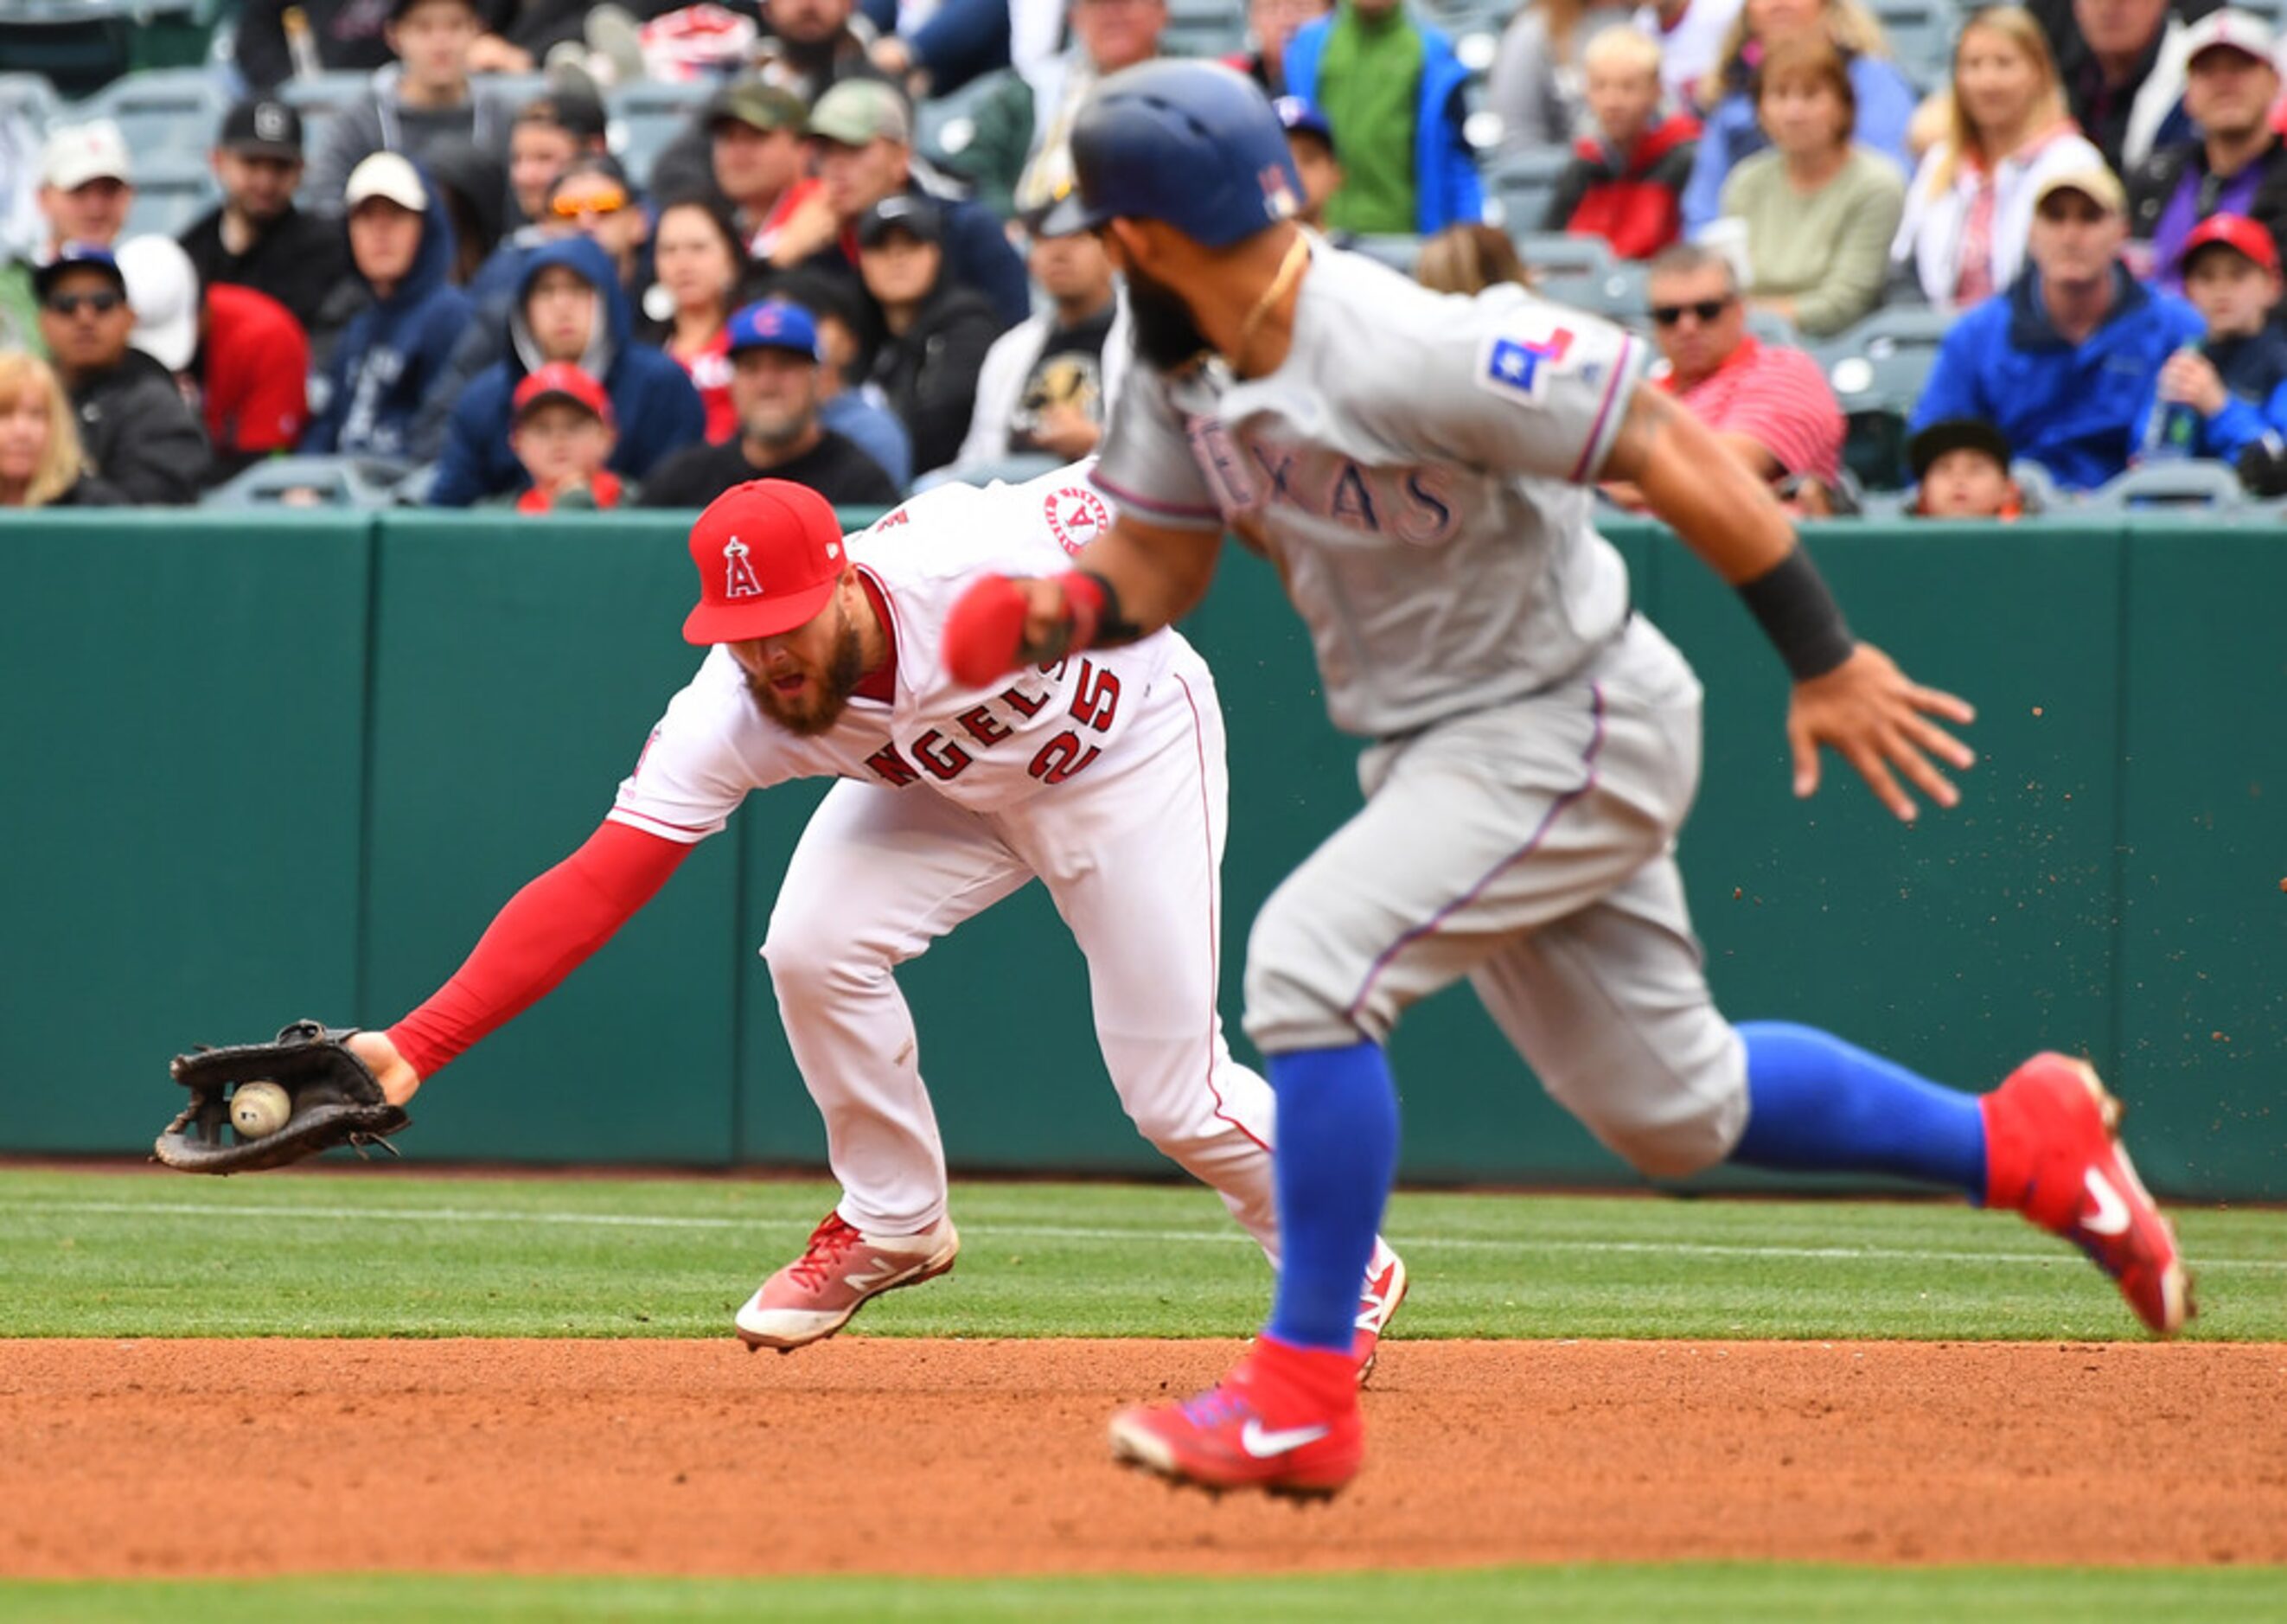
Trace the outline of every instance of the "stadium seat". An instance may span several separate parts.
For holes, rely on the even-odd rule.
[[[406,465],[384,459],[351,456],[289,456],[259,461],[201,498],[201,507],[238,509],[292,505],[338,508],[382,508],[395,502],[395,487],[407,473]],[[308,496],[296,493],[315,493],[314,502]]]
[[[1609,242],[1601,236],[1514,229],[1508,234],[1522,259],[1536,276],[1576,277],[1601,274],[1617,263]]]
[[[0,61],[12,73],[36,75],[47,80],[61,98],[89,95],[126,71],[131,63],[134,9],[126,0],[9,0],[0,7]]]
[[[1919,89],[1926,92],[1943,87],[1950,79],[1951,54],[1960,17],[1948,0],[1875,0],[1873,9],[1898,67]]]
[[[1621,321],[1639,321],[1648,315],[1648,269],[1641,263],[1623,262],[1611,264],[1599,271],[1573,275],[1534,275],[1534,289],[1547,299]]]
[[[1513,233],[1539,231],[1559,179],[1571,157],[1569,151],[1551,147],[1508,154],[1490,163],[1485,175],[1489,218]]]
[[[1170,0],[1167,24],[1161,36],[1162,49],[1167,55],[1214,59],[1245,49],[1247,29],[1245,0]]]
[[[67,121],[107,117],[117,123],[139,168],[147,162],[203,158],[215,142],[231,96],[219,80],[203,67],[163,69],[133,74],[117,81],[93,97],[65,112]]]
[[[1414,274],[1423,240],[1416,234],[1370,234],[1358,237],[1351,245],[1356,250],[1378,260],[1410,276]]]
[[[2109,511],[2195,507],[2233,511],[2251,505],[2235,468],[2228,463],[2202,459],[2187,459],[2150,463],[2130,469],[2084,497],[2089,509]]]
[[[138,154],[134,199],[124,227],[124,235],[159,234],[175,238],[220,200],[220,187],[203,161],[204,146],[200,147],[197,159],[170,154],[162,163],[146,163]]]
[[[2025,511],[2029,514],[2055,513],[2074,504],[2075,498],[2064,492],[2045,465],[2027,459],[2017,459],[2011,464],[2010,476],[2019,488]]]
[[[715,85],[706,79],[688,82],[645,82],[614,90],[608,100],[608,141],[637,186],[646,189],[656,156],[688,128],[692,119],[714,92]]]

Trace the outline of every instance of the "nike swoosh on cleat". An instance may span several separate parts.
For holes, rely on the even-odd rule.
[[[2085,1186],[2095,1208],[2094,1212],[2079,1219],[2081,1227],[2093,1234],[2114,1238],[2127,1232],[2132,1220],[2126,1204],[2109,1179],[2093,1166],[2085,1171]]]
[[[1330,1427],[1319,1425],[1270,1430],[1264,1429],[1259,1420],[1250,1419],[1242,1429],[1240,1443],[1246,1453],[1256,1459],[1265,1459],[1302,1447],[1328,1435]]]

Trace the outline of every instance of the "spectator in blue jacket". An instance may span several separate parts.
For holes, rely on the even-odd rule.
[[[1426,235],[1484,218],[1484,192],[1474,156],[1463,134],[1463,90],[1468,76],[1445,35],[1412,20],[1399,0],[1344,0],[1333,13],[1301,27],[1287,44],[1283,62],[1286,92],[1315,105],[1330,123],[1344,160],[1344,185],[1327,204],[1326,225],[1336,232]]]
[[[1908,127],[1919,99],[1912,86],[1890,59],[1879,23],[1856,0],[1748,0],[1733,29],[1720,68],[1702,90],[1706,109],[1692,170],[1682,196],[1683,231],[1693,237],[1720,216],[1723,183],[1736,164],[1769,144],[1760,125],[1752,84],[1753,68],[1769,45],[1792,34],[1820,31],[1843,57],[1856,104],[1852,142],[1886,156],[1909,176],[1914,167],[1907,147]]]
[[[661,351],[632,342],[630,309],[607,254],[595,241],[583,236],[541,245],[527,259],[508,320],[509,354],[477,376],[450,410],[442,456],[428,498],[434,506],[459,506],[524,487],[527,478],[510,443],[514,390],[526,374],[550,361],[572,361],[604,384],[621,432],[608,466],[622,477],[640,480],[665,455],[705,440],[702,402],[682,367]]]
[[[2038,463],[2065,488],[2100,487],[2128,467],[2154,388],[2172,354],[2200,342],[2206,325],[2191,305],[2135,281],[2119,261],[2127,230],[2125,191],[2111,171],[2093,168],[2063,173],[2046,181],[2037,192],[2027,250],[2031,266],[2008,290],[1970,309],[1950,329],[1912,419],[1913,430],[1948,419],[1975,418],[1995,424],[2018,457]]]
[[[2179,265],[2186,295],[2205,322],[2205,336],[2197,351],[2180,351],[2164,366],[2134,443],[2146,448],[2153,432],[2149,415],[2165,404],[2187,407],[2171,453],[2235,462],[2246,448],[2270,433],[2287,440],[2287,337],[2269,320],[2283,288],[2277,247],[2268,229],[2243,215],[2217,213],[2197,226],[2188,236]],[[2173,424],[2164,422],[2158,430],[2164,438]]]
[[[351,262],[374,300],[344,327],[326,373],[320,405],[302,445],[309,452],[357,454],[426,463],[438,452],[435,437],[416,426],[421,407],[439,380],[473,309],[465,295],[447,281],[456,250],[454,234],[442,202],[410,159],[384,151],[367,156],[352,172],[344,193]]]

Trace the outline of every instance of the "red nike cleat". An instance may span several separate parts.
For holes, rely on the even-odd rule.
[[[1379,1341],[1404,1300],[1410,1281],[1401,1257],[1379,1238],[1370,1260],[1355,1323],[1356,1331],[1352,1350],[1358,1385],[1365,1385],[1375,1367]]]
[[[1219,1385],[1190,1399],[1132,1407],[1113,1417],[1109,1434],[1117,1462],[1212,1491],[1246,1488],[1301,1498],[1330,1496],[1356,1476],[1363,1458],[1364,1434],[1354,1362],[1348,1352],[1298,1349],[1264,1336]]]
[[[2133,1312],[2154,1335],[2166,1337],[2180,1330],[2195,1311],[2188,1277],[2172,1231],[2141,1181],[2117,1132],[2123,1109],[2086,1061],[2046,1051],[2026,1061],[1981,1102],[1988,1142],[1988,1207],[2012,1209],[2078,1246],[2117,1283]]]

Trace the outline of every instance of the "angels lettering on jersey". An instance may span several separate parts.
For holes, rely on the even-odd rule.
[[[960,686],[938,664],[945,616],[978,571],[1050,574],[1112,520],[1111,510],[1075,467],[1018,487],[944,487],[912,500],[847,543],[848,556],[874,590],[896,664],[890,702],[853,693],[840,719],[823,734],[799,737],[769,718],[751,697],[743,671],[724,647],[711,650],[691,683],[672,700],[614,804],[613,819],[669,838],[693,842],[719,829],[749,791],[800,777],[835,776],[946,797],[977,812],[999,812],[1084,773],[1101,772],[1146,710],[1167,709],[1181,695],[1160,679],[1182,642],[1171,632],[1041,665],[983,691]],[[752,558],[755,538],[732,538],[724,548],[726,597],[762,591]]]

